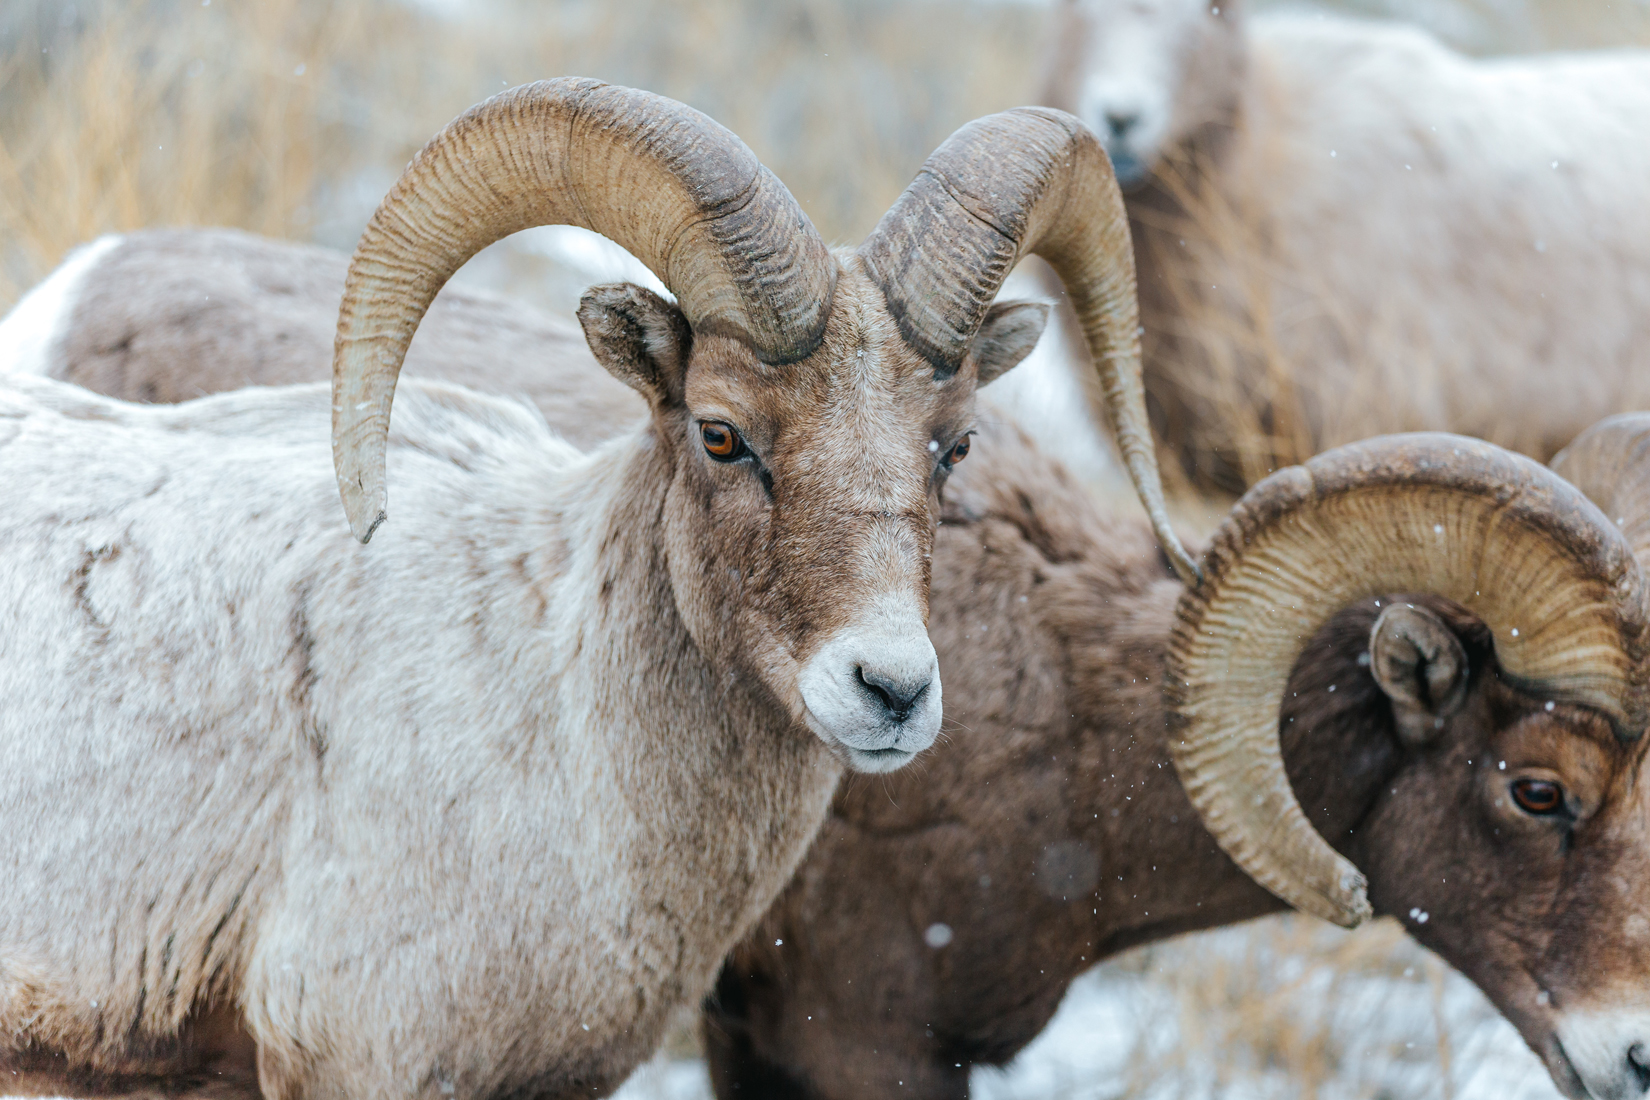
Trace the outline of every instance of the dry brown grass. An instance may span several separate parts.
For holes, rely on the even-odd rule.
[[[738,132],[787,183],[829,239],[859,240],[903,187],[929,150],[967,119],[1030,99],[1040,19],[1035,13],[956,0],[883,4],[867,0],[704,0],[692,5],[650,0],[497,3],[457,22],[389,0],[155,0],[139,3],[9,1],[0,6],[0,308],[43,275],[71,247],[104,232],[154,225],[214,224],[347,247],[402,163],[441,125],[470,104],[509,85],[571,72],[649,88],[698,106]]]
[[[1154,1050],[1148,1040],[1131,1064],[1123,1095],[1163,1095],[1165,1082],[1183,1081],[1187,1092],[1218,1096],[1256,1081],[1268,1072],[1286,1068],[1290,1093],[1302,1096],[1365,1091],[1350,1063],[1360,1061],[1408,1062],[1435,1077],[1442,1097],[1449,1097],[1455,1038],[1442,998],[1449,968],[1409,940],[1397,922],[1382,920],[1352,935],[1302,917],[1257,921],[1239,934],[1192,937],[1136,952],[1115,965],[1136,971],[1159,992],[1168,992],[1177,1007],[1175,1044]],[[1396,1016],[1405,1025],[1390,1035],[1373,1036],[1357,1024]],[[1381,1091],[1378,1071],[1365,1093]]]

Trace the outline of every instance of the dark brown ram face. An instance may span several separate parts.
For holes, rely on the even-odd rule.
[[[1639,778],[1646,744],[1622,741],[1602,714],[1519,691],[1502,679],[1484,624],[1447,602],[1416,596],[1397,603],[1408,622],[1397,622],[1391,603],[1372,633],[1370,695],[1377,680],[1393,711],[1395,767],[1344,849],[1367,875],[1374,909],[1400,919],[1411,934],[1477,983],[1545,1060],[1555,1080],[1571,1097],[1640,1097],[1650,1090],[1650,940],[1650,806]],[[1381,660],[1396,650],[1420,660]]]
[[[1267,479],[1244,496],[1216,534],[1205,560],[1205,583],[1181,598],[1170,656],[1171,750],[1191,800],[1224,850],[1262,885],[1307,912],[1353,926],[1377,908],[1390,912],[1485,988],[1573,1096],[1638,1097],[1650,1090],[1650,1019],[1638,1009],[1650,965],[1636,921],[1645,817],[1637,777],[1647,723],[1650,617],[1644,576],[1628,532],[1641,529],[1649,427],[1619,418],[1591,428],[1554,464],[1564,476],[1481,442],[1445,435],[1392,436],[1340,448]],[[1287,675],[1308,640],[1340,610],[1382,591],[1426,593],[1383,608],[1371,627],[1364,681],[1378,684],[1395,738],[1407,753],[1359,827],[1353,850],[1328,814],[1329,790],[1299,791],[1285,772],[1278,733],[1255,709],[1277,699],[1288,713]],[[1310,711],[1296,720],[1306,738],[1333,725]],[[1344,676],[1331,658],[1297,666]]]

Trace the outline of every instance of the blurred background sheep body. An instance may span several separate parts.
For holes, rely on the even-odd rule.
[[[1439,428],[1484,437],[1544,459],[1605,414],[1650,403],[1650,210],[1641,197],[1650,173],[1650,51],[1623,50],[1486,60],[1464,58],[1416,27],[1297,12],[1245,17],[1242,0],[1211,6],[1203,0],[1068,0],[1060,6],[1047,99],[1083,117],[1106,141],[1131,194],[1152,389],[1172,441],[1199,482],[1234,489],[1329,446],[1383,432]]]
[[[169,225],[228,225],[347,249],[406,159],[457,110],[512,83],[572,72],[648,87],[701,108],[742,135],[787,184],[829,241],[862,238],[932,147],[964,119],[1040,98],[1052,60],[1042,52],[1054,7],[947,0],[733,0],[451,4],[309,0],[152,0],[139,4],[3,0],[0,20],[0,309],[16,301],[73,248],[106,232]],[[1050,1028],[1006,1071],[975,1072],[974,1093],[989,1100],[1124,1097],[1554,1097],[1541,1065],[1473,987],[1386,922],[1355,936],[1286,916],[1136,952],[1080,978]],[[1189,310],[1205,263],[1228,264],[1198,327],[1147,333],[1151,353],[1175,346],[1226,416],[1248,415],[1244,428],[1208,441],[1197,474],[1231,488],[1310,450],[1290,361],[1272,344],[1300,320],[1275,308],[1268,253],[1251,250],[1242,213],[1197,186],[1205,166],[1174,164],[1168,205],[1150,223],[1161,240],[1188,221],[1204,230],[1194,263],[1166,266],[1168,306]],[[1650,5],[1641,0],[1330,0],[1338,12],[1414,20],[1469,57],[1650,43]],[[459,279],[567,315],[585,284],[631,276],[603,242],[545,229],[516,236],[472,261]],[[678,1043],[627,1087],[629,1097],[704,1097],[704,1071]],[[1643,154],[1638,146],[1593,150],[1587,162],[1531,158],[1532,188],[1571,180],[1570,203],[1592,201],[1573,181]],[[1352,414],[1384,423],[1392,400],[1349,395],[1334,408],[1346,433],[1358,433]],[[1559,364],[1545,394],[1569,400],[1586,363]],[[1461,279],[1483,285],[1507,278],[1500,265],[1477,258]],[[1627,249],[1632,217],[1603,220],[1604,239]],[[1555,241],[1530,233],[1527,259],[1552,257]],[[1586,127],[1566,121],[1548,132],[1557,141],[1580,140]],[[1251,2],[1249,15],[1265,23],[1276,3]],[[1286,288],[1309,304],[1314,283]],[[1480,391],[1499,399],[1508,387],[1498,380]],[[1598,287],[1607,267],[1580,276]],[[1055,383],[1073,383],[1062,362]]]

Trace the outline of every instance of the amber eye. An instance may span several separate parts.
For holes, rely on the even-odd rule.
[[[1515,781],[1511,788],[1514,799],[1523,810],[1534,815],[1548,815],[1556,813],[1564,808],[1564,792],[1559,784],[1548,781],[1527,778]]]
[[[970,438],[965,434],[951,447],[942,460],[943,466],[950,468],[967,456],[970,449]]]
[[[745,446],[737,431],[730,425],[723,422],[705,421],[700,424],[702,441],[706,451],[713,459],[722,462],[730,462],[742,457],[746,452]]]

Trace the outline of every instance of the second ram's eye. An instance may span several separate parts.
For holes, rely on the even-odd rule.
[[[970,438],[965,434],[954,444],[941,460],[945,468],[950,468],[967,456],[970,449]]]
[[[707,454],[717,461],[728,462],[738,459],[746,453],[746,448],[736,429],[723,422],[705,421],[700,424],[701,438]]]
[[[1557,813],[1565,808],[1564,789],[1558,784],[1549,781],[1525,778],[1515,781],[1511,787],[1513,798],[1521,809],[1530,814],[1543,816]]]

